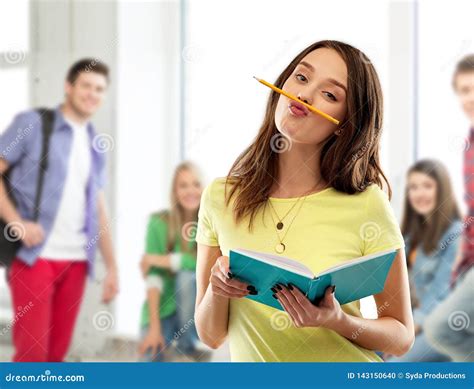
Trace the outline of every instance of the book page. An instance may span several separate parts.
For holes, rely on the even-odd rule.
[[[231,251],[237,252],[269,264],[301,275],[310,278],[314,278],[314,273],[307,267],[303,264],[292,259],[275,255],[248,250],[239,248]]]
[[[318,277],[344,268],[352,266],[358,263],[362,263],[370,260],[384,255],[396,251],[395,249],[392,249],[368,255],[362,257],[358,257],[347,261],[341,264],[333,266],[318,274]]]

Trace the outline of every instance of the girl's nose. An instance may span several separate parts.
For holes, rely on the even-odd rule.
[[[297,98],[302,101],[306,103],[307,104],[311,105],[312,103],[310,98],[306,96],[301,92],[299,94],[298,92]]]

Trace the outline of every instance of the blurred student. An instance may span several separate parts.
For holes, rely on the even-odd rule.
[[[464,362],[474,362],[474,271],[473,267],[474,259],[474,53],[463,58],[457,65],[453,78],[453,87],[460,100],[463,109],[470,124],[467,146],[464,155],[464,168],[465,196],[468,212],[464,225],[461,250],[452,268],[451,278],[452,292],[426,319],[426,336],[433,348],[449,356],[455,361]]]
[[[194,238],[202,188],[200,176],[196,167],[188,162],[183,162],[176,168],[172,182],[171,201],[170,209],[152,215],[148,225],[146,240],[146,252],[141,263],[141,268],[146,280],[147,298],[142,308],[141,325],[142,340],[138,350],[143,361],[163,361],[168,353],[164,352],[175,339],[177,353],[193,360],[200,360],[202,348],[198,339],[194,323],[194,313],[196,294],[196,244]]]
[[[105,151],[97,146],[97,135],[90,120],[102,104],[109,81],[109,70],[105,64],[93,59],[83,59],[73,64],[67,74],[65,85],[65,101],[54,110],[54,123],[49,143],[48,164],[44,180],[39,218],[37,222],[32,222],[40,161],[42,138],[41,118],[36,110],[25,111],[16,116],[13,122],[0,137],[0,175],[9,172],[10,195],[7,191],[4,180],[0,179],[0,216],[7,224],[14,225],[22,232],[20,236],[22,245],[8,272],[8,276],[15,318],[17,308],[32,305],[31,311],[16,320],[13,327],[14,361],[63,361],[69,346],[84,290],[87,271],[92,277],[96,247],[98,243],[107,268],[102,298],[103,302],[111,302],[118,290],[117,269],[108,224],[103,188],[105,172]],[[19,137],[19,131],[28,129],[27,136]],[[16,205],[9,199],[11,194]]]
[[[413,287],[412,294],[416,295],[417,304],[413,309],[413,314],[415,325],[415,342],[411,350],[401,357],[388,359],[392,362],[414,362],[449,361],[450,358],[432,348],[427,341],[424,332],[424,325],[425,319],[448,295],[450,287],[450,271],[458,251],[462,226],[460,215],[447,170],[440,162],[433,160],[420,160],[408,170],[402,231],[405,238],[409,272]]]

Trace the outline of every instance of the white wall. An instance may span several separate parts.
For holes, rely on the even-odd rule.
[[[115,172],[117,183],[115,188],[116,200],[116,224],[117,231],[115,243],[121,272],[121,289],[116,308],[116,330],[123,333],[138,334],[140,305],[145,298],[144,285],[138,266],[140,258],[144,250],[145,230],[149,214],[154,211],[169,207],[169,193],[172,170],[179,161],[179,63],[180,59],[179,40],[179,1],[153,2],[134,2],[119,2],[118,11],[118,29],[120,42],[118,54],[118,82],[116,156]]]
[[[297,53],[311,43],[324,39],[338,39],[354,45],[364,51],[376,67],[388,99],[389,53],[389,1],[356,1],[342,0],[327,2],[318,2],[307,0],[292,2],[277,0],[226,2],[216,0],[188,1],[187,21],[187,44],[190,54],[186,71],[187,98],[186,111],[186,156],[205,166],[209,178],[225,175],[238,154],[249,144],[257,132],[263,116],[264,108],[269,90],[252,79],[254,75],[272,82]],[[383,151],[384,163],[388,162],[389,150],[386,146]]]

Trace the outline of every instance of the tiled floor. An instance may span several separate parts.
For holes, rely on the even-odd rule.
[[[137,361],[137,355],[133,351],[129,352],[124,352],[124,350],[112,350],[107,353],[106,351],[97,356],[88,356],[68,355],[68,361],[73,362],[79,361],[84,362],[133,362]],[[212,351],[211,362],[225,362],[230,360],[227,343],[220,348]],[[14,351],[12,346],[8,344],[0,343],[0,362],[10,362]],[[173,362],[192,362],[184,356],[175,355]]]

